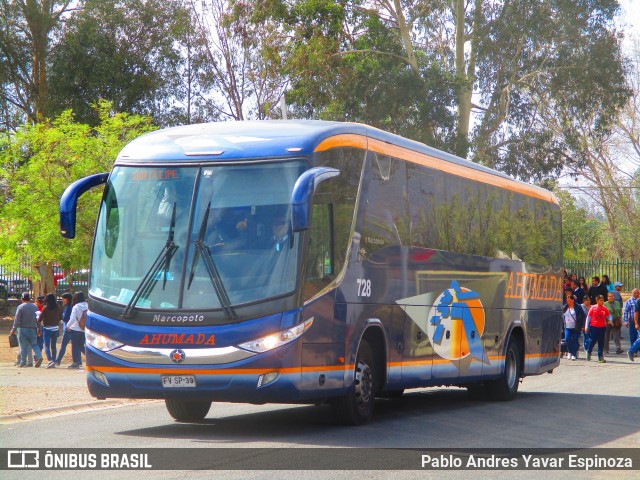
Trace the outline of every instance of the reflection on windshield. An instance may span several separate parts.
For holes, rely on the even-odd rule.
[[[169,309],[226,309],[230,318],[228,307],[257,301],[291,292],[295,287],[297,274],[298,240],[290,231],[290,194],[297,178],[307,168],[305,163],[299,161],[262,164],[176,168],[116,167],[106,187],[96,233],[92,267],[91,294],[125,306],[130,303],[136,308]],[[155,268],[159,252],[164,250],[171,230],[178,249],[169,257],[160,253],[164,260],[159,268]],[[159,281],[163,288],[141,287],[142,283],[150,284]],[[153,269],[152,281],[144,280]],[[206,251],[207,262],[195,256],[204,256]],[[198,190],[193,192],[199,175]]]
[[[203,245],[207,247],[228,296],[230,305],[247,303],[291,292],[295,288],[298,257],[297,237],[290,233],[290,196],[295,182],[306,166],[301,161],[284,163],[225,167],[203,170],[195,209],[192,238],[196,239],[202,234],[198,230],[207,215],[206,228],[202,236]],[[211,303],[211,296],[218,297],[204,261],[194,263],[192,286],[184,289],[184,304],[197,308],[204,308]],[[198,255],[192,248],[190,255]]]

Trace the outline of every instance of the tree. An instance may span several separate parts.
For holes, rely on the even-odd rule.
[[[0,29],[0,81],[2,85],[0,96],[0,105],[3,109],[3,119],[7,130],[14,129],[16,118],[25,119],[30,122],[38,121],[46,116],[46,107],[48,96],[48,57],[50,50],[51,36],[65,13],[69,12],[71,0],[56,1],[52,0],[2,0],[0,5],[2,22]]]
[[[397,133],[426,141],[458,154],[525,179],[538,179],[558,173],[567,163],[579,163],[581,159],[572,148],[570,132],[554,130],[556,120],[591,121],[601,131],[606,131],[628,96],[620,52],[620,40],[614,22],[619,6],[617,0],[523,0],[490,2],[484,1],[354,0],[350,1],[306,0],[296,2],[265,0],[257,4],[255,22],[268,20],[279,25],[289,35],[287,71],[292,87],[292,100],[322,118],[338,118],[345,113],[334,105],[361,105],[367,107],[351,110],[351,120],[358,121],[387,119],[386,123]],[[416,126],[388,120],[403,113],[418,120]],[[398,82],[399,78],[412,76],[411,83]],[[355,83],[359,88],[343,88]]]
[[[631,93],[623,108],[618,109],[613,120],[607,128],[602,128],[602,124],[595,111],[589,116],[577,117],[574,111],[564,107],[565,113],[554,123],[548,122],[567,139],[573,154],[580,160],[565,167],[565,175],[580,180],[573,188],[590,198],[593,205],[592,210],[598,210],[603,216],[602,228],[603,234],[598,246],[608,254],[627,259],[640,259],[640,251],[637,244],[640,227],[640,180],[638,173],[640,162],[640,151],[638,139],[640,134],[640,48],[637,38],[628,60],[626,76]]]
[[[88,266],[100,193],[92,190],[80,198],[77,215],[78,235],[74,241],[65,240],[60,236],[58,208],[60,198],[65,188],[74,181],[91,173],[109,171],[120,149],[132,139],[154,128],[148,117],[124,114],[111,114],[111,104],[101,103],[98,108],[100,123],[95,128],[74,121],[71,111],[67,111],[52,121],[32,125],[26,124],[12,136],[4,136],[0,147],[0,184],[6,185],[6,201],[0,205],[0,256],[4,263],[17,265],[23,253],[28,255],[38,265],[46,265],[52,281],[52,264],[57,261],[66,269]],[[53,283],[45,284],[44,293],[53,292]]]
[[[281,50],[284,45],[284,36],[277,25],[260,22],[249,22],[257,5],[253,2],[218,0],[189,0],[194,35],[198,40],[197,56],[200,68],[196,77],[200,90],[196,106],[208,113],[211,118],[236,120],[273,118],[277,113],[278,101],[283,95],[288,81],[282,73],[284,68]]]
[[[47,111],[57,114],[71,108],[79,121],[95,124],[99,121],[97,112],[92,105],[100,99],[110,100],[116,110],[153,116],[159,124],[174,123],[176,117],[181,113],[177,103],[183,95],[183,70],[185,62],[182,44],[190,29],[188,14],[179,0],[86,0],[82,11],[76,12],[66,23],[60,39],[51,52],[50,91]]]

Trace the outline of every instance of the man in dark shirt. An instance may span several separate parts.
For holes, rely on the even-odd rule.
[[[588,294],[591,300],[592,305],[595,305],[597,296],[601,295],[603,298],[607,298],[608,294],[608,291],[605,285],[600,282],[600,278],[595,275],[592,279],[592,286],[588,289]]]
[[[578,285],[577,280],[572,280],[571,283],[572,293],[576,298],[575,302],[578,304],[582,304],[585,294],[584,290]]]

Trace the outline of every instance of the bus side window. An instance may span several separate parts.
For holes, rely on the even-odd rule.
[[[369,152],[370,171],[367,180],[366,200],[361,243],[361,251],[366,258],[379,251],[403,245],[408,245],[411,230],[408,215],[407,175],[405,162],[395,158],[375,153]]]
[[[323,204],[313,204],[312,219],[311,226],[308,233],[309,243],[305,279],[303,291],[305,299],[310,298],[329,284],[333,277],[334,273],[333,248],[333,227],[332,223],[333,211],[332,204]]]

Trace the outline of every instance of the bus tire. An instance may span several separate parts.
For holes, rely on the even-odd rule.
[[[489,399],[497,401],[509,401],[514,399],[518,389],[522,367],[522,358],[520,345],[512,337],[509,341],[506,353],[505,362],[505,368],[503,373],[498,379],[486,382],[486,388]]]
[[[335,399],[331,402],[333,413],[340,424],[347,425],[361,425],[369,421],[373,413],[377,383],[374,358],[369,344],[363,340],[359,349],[356,361],[354,381],[347,395]]]
[[[164,400],[168,412],[177,422],[201,422],[206,416],[210,409],[212,402],[209,401],[173,399],[169,398]]]

